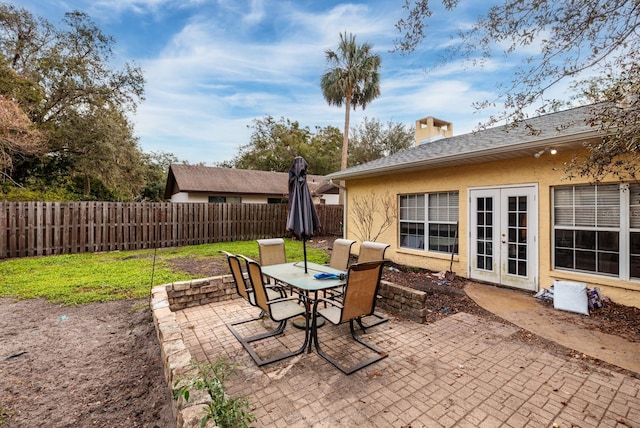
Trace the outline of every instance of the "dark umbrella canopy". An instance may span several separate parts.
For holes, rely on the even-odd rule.
[[[288,205],[289,211],[287,219],[287,230],[291,232],[295,237],[302,240],[303,244],[305,267],[305,274],[307,271],[306,248],[306,240],[312,237],[315,231],[320,228],[320,223],[307,183],[307,169],[308,165],[304,158],[300,157],[296,157],[293,162],[289,171],[289,198]]]

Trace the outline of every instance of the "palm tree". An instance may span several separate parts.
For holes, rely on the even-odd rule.
[[[364,111],[367,104],[380,95],[379,74],[378,69],[381,63],[380,55],[372,53],[372,46],[367,43],[357,46],[354,34],[340,34],[340,41],[337,52],[330,50],[325,51],[327,62],[330,69],[321,78],[321,87],[324,97],[329,104],[339,106],[345,105],[345,118],[341,165],[342,170],[347,168],[348,146],[348,136],[351,106],[354,110],[360,105]]]

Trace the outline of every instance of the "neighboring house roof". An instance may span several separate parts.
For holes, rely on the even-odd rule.
[[[339,188],[335,185],[330,183],[322,178],[322,184],[316,189],[316,193],[321,194],[339,194]]]
[[[586,141],[600,136],[597,127],[590,126],[588,120],[593,114],[594,105],[590,105],[541,116],[524,121],[528,126],[521,124],[517,127],[507,125],[440,139],[398,152],[392,155],[327,175],[325,179],[338,180],[368,177],[428,168],[445,167],[509,159],[530,155],[532,156],[541,149],[552,146],[558,149],[573,150],[583,148]]]
[[[165,198],[169,199],[173,194],[181,192],[195,192],[217,194],[247,194],[282,195],[286,197],[288,193],[288,173],[213,167],[194,165],[171,164],[169,171],[165,191]],[[319,187],[328,183],[321,175],[308,175],[307,179],[310,191],[314,195]]]

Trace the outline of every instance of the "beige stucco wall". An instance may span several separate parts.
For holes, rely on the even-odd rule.
[[[179,202],[202,203],[208,203],[210,194],[193,192],[189,193],[185,192],[181,192],[174,194],[171,198],[171,202]],[[268,201],[268,197],[259,195],[260,196],[252,195],[241,195],[242,203],[249,203],[266,204]]]
[[[207,202],[207,198],[205,197],[204,196],[204,200],[195,200],[192,198],[190,198],[189,194],[185,192],[178,192],[180,193],[176,193],[171,196],[171,202]]]
[[[482,187],[500,187],[534,183],[538,188],[538,234],[539,288],[549,287],[557,279],[586,282],[591,287],[598,285],[606,296],[617,302],[640,307],[640,283],[634,281],[630,282],[601,276],[552,270],[551,187],[560,185],[589,183],[584,179],[566,180],[559,169],[571,159],[571,154],[561,152],[553,156],[546,153],[539,158],[532,157],[456,167],[403,173],[368,179],[347,180],[347,208],[349,212],[346,229],[346,236],[351,239],[362,240],[358,234],[355,219],[350,210],[354,198],[368,197],[373,191],[378,196],[390,193],[394,202],[394,213],[398,213],[398,195],[403,194],[454,191],[459,191],[459,254],[454,257],[452,269],[459,276],[468,278],[469,212],[468,203],[470,189]],[[452,255],[398,248],[399,238],[398,222],[392,226],[380,235],[377,241],[392,244],[386,254],[387,258],[398,264],[421,267],[435,271],[448,271]],[[382,220],[381,214],[377,213],[376,232]],[[357,243],[353,249],[357,253],[359,249]]]
[[[243,195],[242,198],[242,203],[248,203],[263,204],[267,204],[268,200],[268,197],[264,196],[248,195]]]

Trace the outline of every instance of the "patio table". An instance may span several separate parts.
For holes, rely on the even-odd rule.
[[[262,267],[262,273],[267,276],[292,287],[306,296],[305,304],[309,313],[318,297],[318,292],[340,287],[346,285],[346,279],[317,279],[313,276],[318,273],[326,273],[339,275],[345,273],[344,271],[332,268],[330,266],[317,264],[312,262],[307,262],[307,273],[305,273],[305,265],[303,261],[271,265]],[[311,353],[311,348],[313,335],[310,328],[313,324],[311,319],[307,326],[305,333],[309,338],[308,352]],[[314,314],[309,314],[313,317]]]

